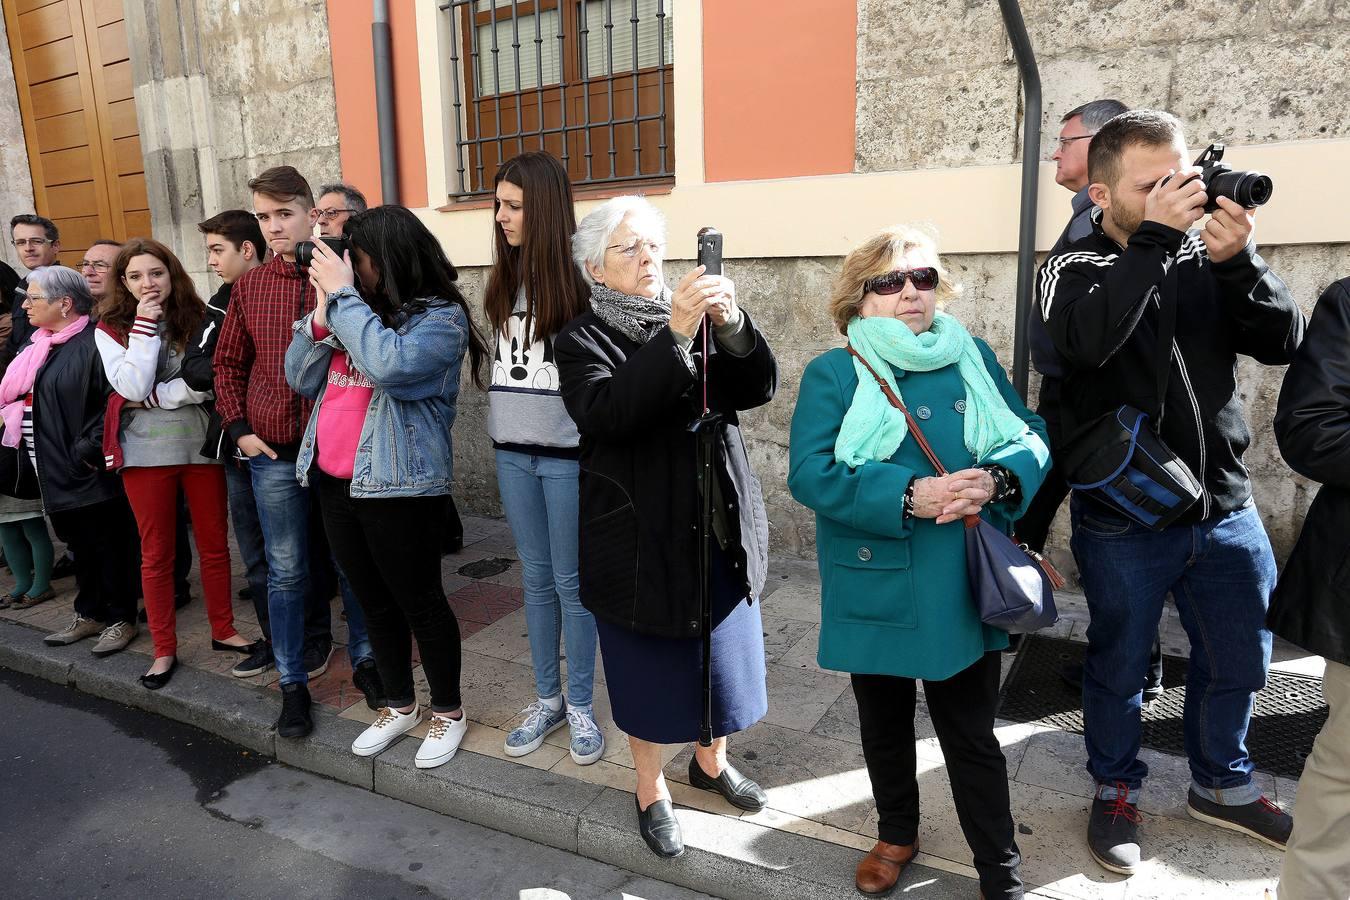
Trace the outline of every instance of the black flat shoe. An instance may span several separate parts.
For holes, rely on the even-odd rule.
[[[250,655],[259,649],[258,645],[263,642],[260,640],[244,645],[233,645],[212,639],[212,648],[214,651],[229,652],[235,652],[245,655]]]
[[[666,858],[680,857],[685,852],[680,826],[673,812],[672,803],[668,800],[657,800],[643,812],[635,796],[635,805],[638,809],[639,831],[646,844],[656,855]]]
[[[140,676],[140,682],[142,686],[149,690],[159,690],[169,683],[178,665],[178,659],[175,657],[168,670],[162,673],[154,674],[147,674]]]
[[[716,778],[706,775],[695,757],[690,759],[689,772],[690,784],[695,787],[719,793],[731,804],[741,809],[754,812],[763,809],[767,802],[767,796],[757,783],[745,777],[729,764],[725,767],[723,772]]]

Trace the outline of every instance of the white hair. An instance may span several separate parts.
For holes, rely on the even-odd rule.
[[[595,283],[589,266],[603,270],[605,253],[613,234],[626,219],[631,219],[630,227],[645,238],[664,244],[666,235],[665,219],[661,212],[645,198],[635,195],[623,195],[609,199],[582,219],[572,240],[572,256],[589,283]]]

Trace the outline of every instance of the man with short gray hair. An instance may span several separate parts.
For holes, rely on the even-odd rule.
[[[319,235],[327,237],[342,237],[344,224],[354,214],[367,211],[368,205],[363,193],[353,186],[345,183],[334,183],[320,186],[317,206]]]

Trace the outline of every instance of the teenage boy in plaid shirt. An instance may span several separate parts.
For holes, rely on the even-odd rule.
[[[313,567],[324,563],[310,551],[310,529],[318,525],[312,493],[298,482],[295,468],[300,442],[313,405],[290,389],[284,375],[284,357],[292,337],[292,325],[315,307],[315,295],[307,276],[295,263],[295,244],[310,237],[317,217],[310,185],[292,166],[278,166],[249,181],[257,219],[274,257],[243,275],[233,284],[231,300],[214,355],[216,397],[223,427],[249,464],[268,565],[268,604],[274,652],[282,693],[282,710],[276,726],[281,737],[303,737],[313,730],[307,684],[310,672],[305,659],[305,606]],[[380,704],[380,689],[361,610],[343,585],[354,680],[374,709]]]

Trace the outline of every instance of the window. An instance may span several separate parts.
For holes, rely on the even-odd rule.
[[[458,173],[458,198],[488,194],[500,163],[525,150],[545,149],[563,161],[576,185],[669,180],[674,172],[673,123],[673,41],[672,0],[449,0],[440,6],[448,17],[454,145],[451,167]]]

